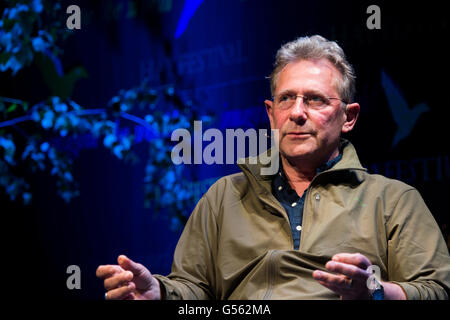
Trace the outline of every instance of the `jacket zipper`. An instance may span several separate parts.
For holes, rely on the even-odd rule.
[[[305,201],[303,209],[302,218],[302,229],[300,237],[300,242],[299,249],[297,250],[301,251],[302,247],[305,230],[306,220],[307,215],[304,213],[307,213],[307,207],[309,195],[310,192],[307,191],[306,198],[305,196]],[[309,191],[313,190],[311,189],[309,189]],[[311,181],[311,183],[310,186],[312,183]]]
[[[306,209],[309,196],[310,192],[306,191],[307,192],[306,196],[303,210],[302,227],[302,231],[300,241],[299,251],[301,251],[304,235],[305,226],[307,226],[306,219],[304,218],[308,216],[304,214],[308,212]],[[321,172],[314,177],[311,182],[308,188],[312,188],[314,181],[320,176],[327,173],[341,171],[356,170],[360,170],[366,172],[367,170],[363,168],[353,168],[349,168],[337,169],[333,169]],[[285,211],[280,211],[278,206],[270,201],[269,199],[264,199],[264,195],[268,194],[266,189],[263,194],[263,196],[259,195],[259,199],[267,205],[271,207],[277,211],[281,212]],[[290,239],[292,244],[292,248],[294,248],[293,237],[291,232],[289,232]],[[288,223],[289,225],[289,220],[287,216],[286,217],[284,217],[288,219]],[[249,169],[251,175],[252,177],[252,173]],[[312,189],[308,190],[311,191]],[[290,230],[290,225],[289,228]]]
[[[275,281],[275,277],[277,274],[277,270],[278,262],[277,258],[279,254],[279,250],[273,250],[270,254],[268,260],[268,287],[266,292],[263,298],[263,300],[269,300],[272,295],[273,290]]]
[[[366,171],[365,169],[355,168],[346,168],[344,169],[338,169],[326,171],[320,173],[315,176],[312,180],[308,188],[310,188],[307,192],[305,199],[304,207],[303,209],[302,226],[302,230],[300,238],[300,242],[299,251],[301,251],[303,242],[304,234],[304,232],[307,228],[307,219],[309,218],[307,209],[307,205],[309,200],[310,193],[312,193],[313,189],[313,184],[317,177],[323,174],[327,174],[327,173],[339,171],[354,170],[359,170]],[[315,201],[314,211],[317,211],[317,207],[318,203],[321,200],[316,198]]]

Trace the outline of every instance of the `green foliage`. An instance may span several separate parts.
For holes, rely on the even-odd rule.
[[[50,89],[51,96],[44,101],[31,105],[26,101],[0,96],[0,189],[3,189],[12,201],[22,201],[24,205],[31,204],[32,198],[26,174],[19,175],[17,168],[29,168],[31,172],[46,171],[55,177],[58,195],[68,203],[79,194],[78,186],[72,172],[74,157],[72,153],[63,150],[53,143],[57,139],[77,138],[83,134],[90,134],[101,142],[100,145],[110,150],[113,156],[123,160],[136,158],[132,151],[135,137],[120,126],[125,122],[145,128],[152,138],[149,142],[149,152],[142,186],[145,191],[145,206],[152,208],[154,212],[165,211],[170,215],[174,226],[180,226],[184,224],[196,200],[185,179],[183,165],[175,166],[171,161],[171,133],[177,128],[188,128],[197,116],[192,105],[185,103],[173,86],[156,91],[143,83],[134,88],[119,91],[117,95],[112,97],[107,107],[98,109],[84,109],[70,98],[75,82],[89,75],[81,65],[64,74],[58,56],[61,52],[56,43],[65,39],[69,33],[61,25],[60,19],[55,19],[55,15],[61,14],[60,2],[35,0],[9,1],[0,21],[0,72],[9,73],[12,77],[32,63],[36,63],[42,71],[43,80]],[[28,126],[19,130],[16,128],[26,122]]]
[[[3,72],[10,70],[13,76],[23,68],[32,63],[36,53],[45,51],[48,55],[57,56],[61,51],[56,45],[56,39],[63,39],[67,37],[70,32],[63,25],[61,19],[56,18],[64,15],[59,2],[51,1],[31,0],[33,1],[8,1],[0,21],[0,71]]]

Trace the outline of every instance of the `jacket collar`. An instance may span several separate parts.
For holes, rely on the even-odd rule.
[[[331,168],[320,173],[314,178],[333,172],[340,172],[347,171],[355,174],[356,180],[352,179],[350,180],[353,181],[361,182],[365,179],[361,173],[368,170],[363,168],[360,162],[354,147],[348,140],[341,138],[340,147],[342,150],[342,159]],[[261,168],[267,167],[271,164],[262,164],[258,161],[259,157],[249,157],[244,160],[244,163],[238,164],[241,169],[250,181],[258,184],[262,183],[265,189],[270,191],[270,183],[273,179],[275,175],[261,175]],[[271,154],[271,149],[262,154]]]

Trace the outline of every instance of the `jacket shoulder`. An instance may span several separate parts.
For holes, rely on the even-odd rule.
[[[395,179],[389,178],[379,174],[372,174],[366,172],[364,175],[366,182],[370,184],[378,187],[379,189],[402,194],[403,193],[410,190],[417,190],[414,187],[402,181]]]
[[[240,172],[240,173],[231,174],[220,178],[214,183],[210,187],[200,200],[208,202],[210,207],[215,213],[217,215],[221,212],[223,208],[231,206],[234,204],[239,202],[248,194],[249,186],[248,178],[246,177],[244,173]]]
[[[238,196],[246,193],[248,189],[248,180],[246,176],[241,172],[238,173],[232,174],[219,178],[208,190],[205,195],[205,196],[210,198],[214,196],[215,197],[218,195],[228,195],[230,192]]]
[[[424,201],[419,192],[416,188],[406,183],[399,180],[390,178],[377,174],[372,174],[366,173],[366,177],[365,181],[366,187],[364,189],[371,198],[378,201],[384,205],[386,218],[389,219],[393,213],[400,210],[404,214],[408,214],[413,208],[411,207],[425,205]],[[409,205],[404,204],[405,199],[408,199]]]

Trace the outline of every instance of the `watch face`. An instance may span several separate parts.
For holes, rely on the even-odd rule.
[[[382,286],[381,288],[377,288],[372,294],[372,299],[375,300],[384,300],[384,290]]]

